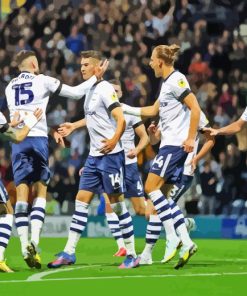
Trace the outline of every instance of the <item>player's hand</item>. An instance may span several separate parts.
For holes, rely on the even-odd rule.
[[[158,128],[156,124],[155,125],[155,121],[152,121],[148,128],[147,129],[148,133],[151,134],[155,134]]]
[[[65,137],[69,135],[74,131],[74,127],[73,123],[67,122],[66,122],[62,124],[61,123],[58,129],[58,133],[63,137]]]
[[[63,137],[55,130],[54,129],[53,136],[53,137],[56,143],[60,145],[64,148],[66,147]]]
[[[183,147],[185,152],[189,153],[193,151],[194,150],[195,140],[193,139],[186,139],[183,143],[182,147]]]
[[[83,172],[84,168],[83,166],[79,171],[79,176],[81,176]]]
[[[135,158],[138,154],[139,153],[137,149],[135,148],[130,150],[129,149],[127,156],[127,157],[131,159]]]
[[[210,132],[210,135],[213,136],[217,136],[219,132],[219,130],[218,129],[208,128],[203,128],[203,132]]]
[[[116,140],[112,139],[105,139],[101,141],[103,144],[104,145],[100,148],[99,152],[105,154],[107,154],[112,151],[115,147],[117,143]]]
[[[198,161],[196,157],[193,157],[193,158],[189,164],[191,165],[191,174],[193,174],[196,169]]]
[[[19,111],[15,111],[15,112],[13,116],[12,120],[9,125],[12,127],[16,127],[17,126],[24,121],[22,120],[24,119],[21,119]]]
[[[107,59],[105,60],[104,61],[100,63],[100,65],[95,68],[95,73],[94,73],[97,78],[97,79],[101,79],[103,75],[107,69],[109,65],[109,61]]]
[[[37,108],[33,113],[33,114],[37,119],[39,122],[41,119],[43,114],[43,110],[41,108]]]

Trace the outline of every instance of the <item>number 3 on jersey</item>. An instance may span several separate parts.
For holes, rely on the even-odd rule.
[[[17,84],[13,85],[12,88],[13,89],[15,90],[15,105],[17,106],[27,104],[33,101],[34,97],[33,91],[29,89],[32,85],[32,82],[25,82],[27,83]]]

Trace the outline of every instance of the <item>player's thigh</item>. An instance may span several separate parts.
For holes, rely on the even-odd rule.
[[[145,198],[143,197],[132,197],[131,200],[131,202],[136,214],[139,215],[145,215]]]
[[[19,201],[28,202],[29,189],[29,185],[25,183],[22,183],[17,186],[16,187],[16,200]]]
[[[76,200],[89,204],[90,204],[90,203],[94,196],[94,193],[90,191],[83,190],[79,190],[76,196]]]
[[[153,191],[157,190],[161,188],[165,182],[164,179],[157,175],[153,173],[149,173],[145,184],[145,192],[148,193],[152,192]]]

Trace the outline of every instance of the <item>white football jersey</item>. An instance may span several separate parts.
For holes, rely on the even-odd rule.
[[[166,145],[181,146],[183,142],[187,139],[190,123],[190,110],[186,105],[182,103],[184,98],[191,92],[189,85],[186,78],[183,74],[178,71],[174,71],[163,81],[160,93],[158,98],[160,106],[159,107],[159,114],[161,122],[161,141],[160,148]]]
[[[247,122],[247,107],[246,107],[244,112],[243,113],[241,117],[241,119]]]
[[[200,113],[200,118],[198,128],[198,132],[196,138],[194,149],[193,151],[189,153],[184,164],[184,170],[183,174],[186,175],[193,176],[191,165],[190,163],[193,158],[197,153],[199,142],[199,137],[198,133],[203,130],[203,128],[207,127],[209,126],[209,122],[206,116],[202,110]],[[159,120],[158,128],[160,131],[160,122]]]
[[[5,117],[1,111],[0,113],[0,128],[3,124],[4,126],[7,122],[6,118]]]
[[[90,150],[89,155],[94,156],[99,156],[104,155],[98,151],[103,147],[102,139],[109,139],[113,137],[115,133],[116,128],[116,124],[115,120],[111,117],[111,112],[116,106],[120,106],[117,96],[113,87],[109,82],[105,81],[100,81],[93,86],[92,86],[88,92],[87,92],[84,104],[85,117],[90,138]],[[119,151],[123,150],[121,143],[122,142],[118,142],[114,149],[109,154],[120,152]]]
[[[135,148],[135,133],[134,129],[143,123],[140,117],[132,115],[126,114],[124,114],[124,115],[126,122],[126,127],[124,132],[121,138],[121,140],[125,154],[125,165],[137,162],[137,157],[130,159],[127,155],[130,150]]]
[[[79,98],[83,96],[90,86],[91,87],[96,81],[96,77],[93,78],[75,87],[71,87],[66,85],[62,85],[59,80],[52,77],[41,74],[37,75],[27,72],[21,72],[19,76],[11,80],[6,88],[5,92],[7,100],[8,107],[10,112],[10,118],[12,119],[15,111],[19,111],[22,118],[29,113],[33,113],[35,109],[40,108],[43,110],[43,114],[42,118],[31,130],[27,136],[38,136],[47,137],[47,132],[46,110],[49,98],[52,93],[56,93],[70,98]],[[23,124],[18,126],[20,129],[23,125]]]
[[[199,142],[199,137],[197,133],[197,137],[195,143],[194,149],[193,151],[189,153],[184,164],[184,170],[183,174],[185,175],[192,176],[195,174],[192,171],[191,165],[190,163],[193,158],[197,153]],[[204,127],[209,127],[209,122],[204,113],[201,111],[200,115],[200,119],[198,127],[198,132],[202,131]]]

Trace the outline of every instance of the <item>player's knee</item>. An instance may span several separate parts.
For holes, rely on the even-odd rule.
[[[119,202],[111,204],[112,209],[116,214],[117,215],[119,216],[120,215],[124,212],[124,207],[126,208],[125,204],[123,203],[125,202]]]
[[[143,206],[136,206],[138,207],[134,207],[134,208],[136,215],[144,216],[145,214],[145,207]]]
[[[145,185],[145,192],[148,194],[152,192],[153,190],[154,192],[153,184],[150,183],[152,182],[146,182]]]
[[[23,213],[27,213],[28,211],[28,203],[24,202],[17,202],[15,206],[15,214]]]

